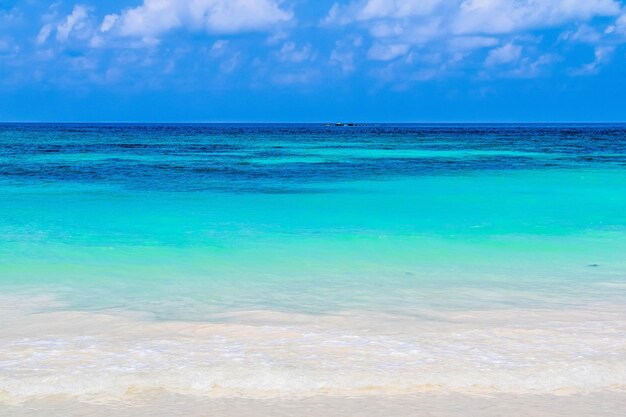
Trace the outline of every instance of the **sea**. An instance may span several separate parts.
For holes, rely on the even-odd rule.
[[[15,415],[28,404],[62,401],[69,404],[130,404],[145,395],[173,396],[184,401],[275,401],[317,398],[391,398],[421,394],[530,398],[540,396],[612,395],[622,401],[626,398],[626,124],[357,124],[353,126],[318,124],[0,124],[0,415]]]

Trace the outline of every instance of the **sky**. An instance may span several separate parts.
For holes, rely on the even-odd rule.
[[[131,0],[84,1],[0,0],[0,121],[189,122],[625,122],[626,117],[626,0]]]

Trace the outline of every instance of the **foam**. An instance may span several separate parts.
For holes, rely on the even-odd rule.
[[[285,396],[335,395],[339,396],[407,394],[424,392],[526,394],[576,393],[626,390],[626,332],[625,307],[611,304],[597,304],[573,310],[543,310],[427,311],[411,316],[355,311],[324,315],[291,314],[275,311],[246,311],[215,315],[210,322],[158,321],[149,317],[130,313],[62,311],[35,314],[28,306],[2,318],[0,338],[0,403],[12,403],[56,396],[75,398],[85,401],[114,401],[155,390],[185,395],[209,397],[279,398]]]

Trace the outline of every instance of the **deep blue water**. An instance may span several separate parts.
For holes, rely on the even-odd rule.
[[[597,168],[620,168],[626,165],[626,125],[367,125],[352,127],[331,127],[320,125],[31,125],[0,125],[0,178],[7,181],[31,181],[74,182],[112,185],[136,190],[258,192],[278,193],[324,191],[325,186],[338,181],[389,180],[400,177],[467,174],[485,171],[541,170]]]

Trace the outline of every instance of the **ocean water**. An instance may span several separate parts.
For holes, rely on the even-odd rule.
[[[411,394],[425,392],[507,395],[564,395],[626,391],[626,125],[367,125],[347,127],[316,125],[88,125],[0,124],[0,405],[60,397],[83,402],[116,402],[156,391],[199,398],[266,398]]]

